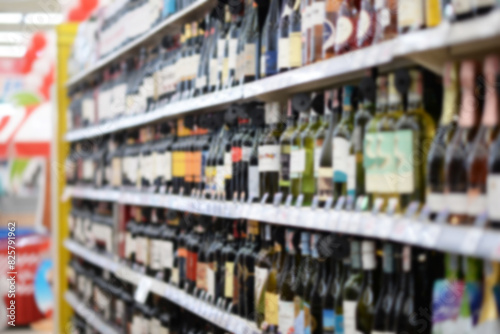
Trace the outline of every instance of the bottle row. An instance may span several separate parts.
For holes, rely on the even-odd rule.
[[[148,294],[145,303],[138,302],[134,297],[137,289],[130,283],[119,279],[107,270],[73,257],[67,267],[69,290],[77,298],[78,303],[82,303],[97,314],[112,329],[113,333],[128,334],[144,333],[153,334],[163,334],[167,333],[180,334],[224,333],[221,329],[214,330],[215,326],[183,308],[158,295]],[[101,332],[94,328],[95,319],[75,315],[72,320],[72,333],[85,334],[91,333],[96,334]],[[82,307],[78,304],[77,308]]]
[[[500,213],[496,202],[500,189],[500,151],[498,93],[495,87],[499,65],[497,56],[490,56],[483,62],[484,71],[480,71],[478,63],[467,60],[461,63],[459,76],[458,65],[450,63],[445,67],[443,87],[433,74],[418,68],[404,69],[388,75],[369,76],[362,80],[359,87],[350,85],[318,93],[296,95],[289,99],[285,113],[279,103],[250,103],[233,106],[226,111],[189,117],[99,138],[96,142],[85,141],[74,143],[66,164],[68,184],[78,184],[127,190],[192,195],[229,200],[259,200],[271,203],[276,193],[282,193],[282,200],[299,206],[322,205],[330,198],[337,199],[342,196],[353,199],[367,195],[371,207],[381,201],[379,210],[386,210],[389,203],[395,202],[394,210],[400,213],[406,211],[412,202],[428,205],[434,215],[446,210],[450,213],[449,222],[453,224],[473,224],[476,218],[486,213],[492,227],[499,225]],[[440,118],[437,133],[434,123]]]
[[[366,0],[320,0],[276,0],[268,1],[240,0],[230,3],[220,2],[204,20],[184,25],[181,35],[166,35],[159,45],[141,49],[139,54],[120,62],[113,63],[93,80],[74,86],[69,93],[72,100],[69,118],[71,128],[77,128],[127,115],[138,114],[150,111],[166,104],[235,86],[309,64],[392,38],[403,33],[437,25],[442,21],[441,16],[453,14],[460,18],[487,12],[496,4],[489,0],[483,3],[450,1],[441,9],[441,2],[417,0],[380,1]],[[112,30],[109,35],[112,41],[105,41],[103,47],[113,47],[117,41],[116,34]],[[126,30],[136,31],[137,26],[127,24],[131,20],[124,20]]]
[[[111,2],[108,6],[101,6],[99,10],[87,21],[83,22],[79,28],[73,48],[73,53],[70,59],[71,68],[75,72],[83,71],[87,68],[91,67],[101,59],[124,47],[128,44],[147,34],[151,30],[173,14],[178,12],[194,3],[194,0],[153,0],[125,1],[124,0]],[[131,26],[130,22],[136,23]]]
[[[459,329],[466,333],[497,333],[500,328],[498,287],[500,283],[500,264],[451,254],[446,254],[386,241],[382,242],[336,234],[315,233],[304,229],[295,229],[243,220],[232,221],[202,216],[172,212],[165,217],[157,216],[168,224],[155,223],[155,216],[161,212],[145,208],[126,208],[125,217],[132,215],[127,225],[125,241],[120,246],[123,258],[133,270],[182,290],[190,295],[242,319],[254,323],[264,333],[292,333],[456,333]]]

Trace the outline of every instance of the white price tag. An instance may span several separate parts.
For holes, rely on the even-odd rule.
[[[403,218],[398,220],[394,223],[393,231],[392,229],[391,239],[399,241],[404,241],[405,239],[405,234],[407,229],[408,219]]]
[[[347,211],[342,211],[339,215],[337,230],[341,232],[347,232],[349,227],[349,224],[351,216],[352,213]]]
[[[151,278],[147,277],[142,277],[139,282],[136,290],[134,296],[135,301],[142,304],[145,303],[151,288],[153,282]]]
[[[363,235],[368,236],[374,236],[377,223],[378,216],[375,215],[371,213],[367,213],[363,215],[363,217],[361,227],[362,227],[361,232]]]
[[[325,211],[326,210],[322,210],[316,215],[316,219],[315,223],[318,229],[327,230],[328,230],[329,216],[329,212]]]
[[[316,210],[306,209],[305,211],[303,208],[302,213],[302,220],[305,227],[310,228],[316,228],[317,226],[317,218],[318,216]]]
[[[348,227],[348,232],[353,234],[357,234],[359,232],[362,214],[361,212],[354,212],[351,214],[351,218]]]
[[[461,242],[461,247],[460,249],[462,253],[469,255],[473,255],[477,249],[480,240],[483,235],[484,232],[482,230],[475,228],[470,228],[466,233],[464,238]]]
[[[394,220],[394,218],[390,216],[386,216],[382,218],[381,218],[377,227],[377,235],[381,238],[386,238],[390,235],[393,228]]]
[[[423,227],[423,223],[419,222],[408,222],[406,229],[406,240],[407,242],[412,244],[416,244],[420,241],[421,235],[421,231]]]
[[[420,234],[420,241],[423,246],[428,247],[434,247],[436,244],[439,236],[441,232],[441,227],[438,225],[430,223],[426,223],[422,228]]]

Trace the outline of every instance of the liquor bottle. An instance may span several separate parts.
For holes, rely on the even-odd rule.
[[[255,310],[256,318],[255,320],[258,328],[260,329],[265,320],[265,299],[266,285],[269,273],[272,267],[275,248],[272,239],[272,232],[271,225],[267,224],[261,229],[264,241],[261,249],[257,257],[257,261],[255,269],[255,286],[254,290],[255,294]]]
[[[398,30],[399,34],[403,34],[412,31],[418,30],[423,28],[425,24],[425,9],[424,2],[421,0],[413,1],[415,0],[398,0],[397,9],[398,26]]]
[[[325,0],[325,14],[323,30],[323,34],[322,49],[323,59],[327,59],[333,57],[335,54],[335,49],[336,27],[338,14],[341,2],[336,0]]]
[[[277,68],[279,72],[283,72],[287,71],[290,67],[290,61],[291,57],[290,50],[290,37],[289,27],[291,19],[292,9],[296,1],[294,0],[282,0],[282,6],[278,30],[278,41]]]
[[[373,43],[377,21],[376,20],[376,15],[377,13],[374,4],[372,0],[361,0],[359,15],[357,23],[356,31],[357,47],[360,48],[364,47],[369,46]]]
[[[294,283],[293,289],[294,297],[294,333],[304,333],[307,326],[306,317],[304,306],[305,298],[304,299],[306,287],[309,281],[313,268],[312,269],[313,262],[311,258],[310,241],[310,233],[306,231],[302,231],[300,234],[300,249],[301,256],[299,268],[297,274],[297,278]]]
[[[354,172],[353,168],[349,168],[349,162],[350,143],[352,134],[354,118],[354,113],[356,106],[357,92],[357,88],[353,86],[344,86],[343,91],[343,98],[342,117],[334,130],[333,139],[333,173],[334,193],[336,197],[347,195],[347,183],[349,178],[349,174]]]
[[[297,272],[299,264],[300,256],[295,249],[294,238],[298,232],[288,229],[286,232],[286,255],[284,273],[282,279],[282,283],[280,284],[278,310],[279,314],[278,319],[278,325],[279,333],[290,333],[294,328],[294,297],[293,288],[294,282],[297,276]]]
[[[290,158],[290,192],[295,199],[299,196],[301,189],[301,176],[305,169],[305,150],[301,148],[301,135],[304,130],[308,127],[309,123],[309,115],[308,110],[306,105],[306,109],[300,110],[298,124],[296,128],[291,137]],[[303,99],[308,100],[310,96],[299,95],[296,96],[297,100]]]
[[[372,333],[376,334],[389,332],[388,322],[387,319],[388,319],[392,311],[396,293],[397,291],[397,285],[395,273],[395,262],[394,251],[395,245],[388,242],[385,242],[383,246],[383,252],[382,275],[381,279],[382,285],[375,304],[373,312],[373,318]]]
[[[458,66],[450,62],[445,65],[443,76],[444,97],[441,117],[439,127],[436,135],[429,150],[427,162],[427,188],[426,203],[428,207],[433,214],[437,214],[445,209],[445,161],[446,149],[456,131],[458,114],[457,109],[459,96],[458,77]]]
[[[317,173],[317,183],[318,198],[320,203],[324,203],[329,197],[333,197],[334,193],[333,188],[333,158],[332,154],[333,136],[334,130],[338,122],[341,109],[341,89],[334,89],[334,90],[325,94],[325,117],[329,117],[328,124],[328,129],[324,132],[326,132],[319,159],[319,165]]]
[[[258,159],[260,186],[260,197],[267,193],[269,203],[274,198],[274,194],[279,191],[280,150],[279,141],[282,132],[282,128],[280,122],[281,115],[279,103],[274,102],[266,104],[265,117],[266,127],[267,129],[260,138],[258,150]]]
[[[302,45],[302,25],[301,4],[301,0],[296,0],[292,8],[292,11],[289,15],[289,27],[288,31],[289,47],[289,69],[293,69],[302,66],[302,58],[303,54]]]
[[[460,71],[461,97],[461,107],[459,117],[458,126],[453,137],[446,150],[445,171],[446,184],[445,188],[447,209],[450,211],[449,223],[453,224],[462,224],[467,222],[467,192],[468,180],[466,160],[470,152],[470,148],[477,132],[478,120],[478,113],[475,94],[476,86],[476,65],[473,61],[467,60],[462,62]]]
[[[356,328],[358,332],[369,334],[371,333],[373,321],[375,316],[376,301],[378,297],[379,291],[378,277],[377,273],[376,248],[374,241],[364,240],[361,246],[362,257],[363,279],[362,287],[356,310]]]
[[[342,0],[341,6],[340,6],[336,23],[335,52],[337,55],[345,53],[355,49],[357,44],[356,42],[357,32],[356,32],[358,16],[358,9],[353,1],[354,0]]]
[[[397,10],[393,10],[397,5],[397,0],[375,0],[376,22],[373,43],[376,44],[386,40],[391,39],[397,36],[398,32],[397,25]]]
[[[307,55],[307,61],[304,63],[308,64],[316,62],[323,58],[323,49],[324,27],[325,18],[326,10],[326,4],[324,0],[311,0],[311,2],[308,7],[309,7],[309,15],[308,19],[310,23],[306,26],[308,27],[307,32],[307,48],[308,46]]]
[[[260,57],[261,53],[260,38],[260,32],[258,12],[259,10],[257,1],[251,1],[250,6],[246,6],[245,11],[245,20],[248,20],[244,38],[244,58],[242,75],[240,81],[241,84],[252,82],[259,77],[260,69]]]
[[[454,13],[453,18],[456,20],[465,20],[471,18],[474,14],[474,1],[468,0],[451,0],[452,8]]]
[[[349,277],[347,279],[343,288],[343,303],[342,301],[344,330],[347,333],[356,333],[356,311],[359,298],[361,294],[363,275],[361,269],[361,245],[359,240],[351,240],[350,245],[351,269]]]
[[[321,251],[318,248],[322,246],[317,244],[324,241],[320,239],[319,234],[312,234],[311,241],[312,256],[314,263],[313,270],[310,276],[309,285],[305,292],[305,301],[304,305],[305,315],[306,333],[317,334],[323,333],[322,327],[323,321],[322,294],[325,288],[325,283],[327,267],[327,263],[325,258]]]
[[[278,73],[278,52],[280,17],[280,0],[271,0],[270,2],[269,9],[262,32],[260,62],[260,78],[271,76]]]
[[[434,122],[430,115],[424,110],[423,103],[423,73],[419,70],[414,69],[407,72],[400,71],[396,75],[401,77],[397,80],[401,83],[406,77],[410,82],[407,99],[407,110],[403,114],[396,124],[395,139],[395,147],[394,154],[397,160],[396,169],[396,187],[400,197],[400,209],[404,211],[411,202],[416,201],[423,203],[425,202],[425,178],[427,165],[422,162],[427,161],[427,152],[434,136],[435,130]],[[400,93],[404,96],[405,92],[400,88]]]
[[[416,332],[414,316],[415,308],[415,293],[417,292],[415,289],[415,282],[413,270],[413,262],[412,250],[410,246],[405,245],[402,249],[402,271],[399,278],[400,282],[399,281],[398,291],[394,305],[395,327],[395,331],[399,333],[404,331],[410,333]]]
[[[363,100],[363,102],[354,116],[354,127],[352,132],[350,153],[347,167],[351,174],[348,174],[347,187],[347,194],[353,198],[365,194],[365,180],[364,161],[363,146],[365,142],[365,135],[367,127],[373,117],[375,106],[375,86],[374,79],[370,77],[367,77],[362,81],[360,89]]]
[[[300,148],[298,149],[304,151],[304,168],[300,176],[300,192],[304,195],[303,200],[303,205],[308,206],[312,204],[313,197],[316,193],[315,166],[316,159],[315,155],[320,153],[316,151],[316,134],[323,125],[322,121],[318,114],[323,113],[323,106],[324,94],[319,94],[314,97],[310,109],[308,126],[300,133]]]
[[[279,186],[279,191],[283,194],[283,198],[286,199],[289,193],[291,184],[290,179],[291,159],[291,155],[292,139],[297,127],[295,117],[293,110],[292,101],[288,100],[287,121],[286,128],[280,138],[280,163]]]
[[[467,208],[470,223],[474,222],[476,216],[483,214],[487,211],[486,195],[488,166],[489,150],[492,142],[494,142],[500,130],[498,116],[497,78],[499,71],[499,60],[497,56],[489,56],[484,60],[485,95],[485,100],[483,113],[480,127],[474,140],[467,158],[467,175],[468,182],[467,195],[468,199]]]

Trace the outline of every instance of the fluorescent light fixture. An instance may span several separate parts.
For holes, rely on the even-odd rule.
[[[39,12],[37,13],[27,13],[25,16],[24,21],[26,24],[35,25],[57,25],[63,22],[63,15],[58,13],[49,13]]]
[[[0,45],[0,58],[19,58],[24,57],[25,53],[26,53],[27,47],[25,46],[8,46]]]
[[[0,13],[0,24],[19,24],[21,23],[23,18],[23,14],[22,13],[6,12],[2,12],[4,13]]]
[[[27,35],[23,37],[23,33],[19,32],[1,32],[0,30],[0,43],[9,44],[21,44],[30,40],[31,36],[31,34],[24,34]]]

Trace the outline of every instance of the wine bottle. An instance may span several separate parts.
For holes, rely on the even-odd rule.
[[[412,333],[416,332],[417,323],[414,314],[416,312],[415,305],[415,283],[413,269],[412,270],[413,264],[412,250],[410,246],[405,245],[402,249],[402,272],[399,278],[400,281],[394,306],[395,324],[395,330],[397,333],[404,332]]]
[[[342,273],[343,269],[343,265],[342,261],[337,258],[334,253],[330,258],[330,277],[323,293],[322,312],[322,330],[324,334],[333,334],[335,330],[335,294],[339,287],[339,283]]]
[[[260,62],[260,78],[264,78],[276,74],[278,71],[278,47],[280,35],[279,31],[280,21],[280,0],[270,0],[269,10],[262,31]]]
[[[293,111],[292,101],[288,100],[287,121],[286,128],[280,138],[280,163],[279,186],[279,190],[283,195],[283,199],[287,197],[290,191],[291,181],[290,182],[291,159],[291,148],[293,144],[292,141],[293,135],[297,127],[295,119],[295,115]]]
[[[301,231],[300,238],[301,258],[296,280],[295,280],[293,288],[294,296],[294,333],[304,333],[307,326],[306,319],[305,310],[304,308],[305,294],[306,287],[309,281],[312,270],[312,264],[310,245],[310,233],[306,231]]]
[[[272,232],[271,225],[267,224],[261,229],[263,236],[264,241],[261,249],[257,257],[257,261],[255,269],[255,286],[254,290],[255,294],[255,308],[256,318],[255,320],[258,328],[262,330],[261,326],[265,320],[265,299],[266,285],[269,273],[272,267],[273,259],[275,248],[272,241]]]
[[[397,0],[375,0],[376,22],[373,43],[376,44],[396,37],[398,33],[397,26],[397,10],[393,9],[397,7]]]
[[[398,121],[396,125],[395,138],[395,147],[394,154],[397,160],[396,169],[397,180],[395,180],[397,191],[400,196],[400,209],[404,211],[411,202],[416,201],[423,203],[425,202],[425,178],[427,165],[422,162],[427,161],[427,152],[434,136],[435,130],[434,122],[429,114],[424,110],[423,103],[423,83],[422,72],[419,70],[411,70],[408,72],[401,71],[396,75],[401,76],[397,81],[401,82],[407,78],[411,83],[408,91],[407,108],[408,109]],[[402,88],[399,92],[404,95]]]
[[[286,257],[285,262],[286,264],[282,281],[279,291],[279,302],[278,333],[282,334],[289,333],[294,330],[294,299],[293,286],[296,280],[300,257],[295,248],[294,239],[297,232],[293,230],[289,229],[286,232]]]
[[[238,7],[228,6],[231,10],[232,15],[232,19],[231,26],[228,32],[227,40],[225,49],[226,53],[225,60],[226,58],[228,63],[227,70],[227,76],[224,70],[223,72],[223,82],[225,83],[225,87],[229,87],[238,81],[237,80],[236,72],[237,66],[238,46],[238,42],[242,33],[243,13],[243,6]],[[239,7],[241,10],[237,11]]]
[[[280,151],[279,139],[283,130],[282,129],[280,122],[281,115],[279,103],[275,102],[266,104],[265,116],[267,129],[260,140],[258,150],[259,177],[260,181],[260,197],[267,193],[269,203],[274,198],[274,194],[279,190]]]
[[[332,103],[331,98],[331,91],[325,91],[322,95],[323,100],[322,102],[323,106],[323,110],[322,123],[316,132],[314,138],[314,179],[315,195],[319,195],[319,187],[318,189],[319,181],[318,179],[320,167],[320,162],[322,155],[323,147],[325,144],[325,137],[328,137],[331,125],[330,124],[332,116],[332,112],[331,107]],[[318,198],[320,206],[325,202]],[[331,145],[331,137],[328,139]],[[331,179],[332,172],[330,175],[330,181]],[[331,153],[331,146],[329,152]],[[333,131],[333,126],[331,130]]]
[[[248,20],[245,34],[244,49],[244,62],[243,66],[244,68],[242,77],[240,83],[244,84],[255,80],[259,76],[260,70],[260,57],[261,53],[260,38],[260,29],[258,19],[258,3],[254,0],[249,7],[245,9],[245,19]]]
[[[235,266],[236,250],[238,239],[238,233],[237,222],[233,222],[227,231],[226,245],[222,248],[221,254],[224,264],[223,273],[224,291],[222,304],[224,309],[230,310],[232,306],[232,300],[234,292],[234,272]]]
[[[484,261],[484,272],[483,297],[480,310],[478,323],[475,329],[480,333],[498,332],[500,329],[500,317],[498,309],[498,299],[497,292],[500,280],[500,264],[495,262],[494,263]]]
[[[295,0],[282,0],[282,6],[278,30],[278,43],[277,68],[279,72],[287,71],[290,67],[290,58],[291,60],[290,48],[289,27],[292,13],[292,9],[295,3]]]
[[[352,0],[342,0],[341,6],[340,6],[336,23],[335,51],[337,55],[345,53],[355,49],[356,47],[356,41],[357,33],[356,33],[358,14],[358,10]]]
[[[459,115],[458,127],[453,137],[446,150],[445,171],[446,184],[445,188],[446,198],[446,205],[450,213],[449,222],[452,224],[462,224],[467,222],[467,189],[468,181],[467,177],[466,160],[469,153],[471,144],[477,133],[478,121],[478,113],[475,94],[476,84],[476,65],[473,61],[467,60],[461,63],[460,78],[462,92],[461,103],[461,107]]]
[[[421,29],[424,27],[425,21],[424,2],[421,0],[413,1],[415,0],[398,0],[397,9],[398,26],[398,30],[399,34],[401,34]]]
[[[325,14],[323,30],[323,34],[322,49],[323,59],[327,59],[333,57],[335,54],[335,49],[336,27],[338,14],[341,2],[336,0],[325,0]]]
[[[356,31],[357,47],[360,48],[364,47],[369,46],[373,43],[377,21],[376,20],[376,10],[374,4],[372,0],[361,0],[359,15],[357,23]]]
[[[290,191],[294,198],[296,198],[299,196],[301,188],[300,179],[301,181],[301,176],[305,169],[305,150],[300,148],[301,142],[301,134],[307,127],[309,123],[309,116],[307,111],[301,111],[299,114],[298,124],[291,138],[292,145],[290,149]]]
[[[322,326],[323,322],[322,293],[325,288],[325,279],[327,268],[327,263],[325,258],[321,251],[317,248],[321,247],[318,242],[325,242],[320,238],[319,234],[313,234],[311,238],[311,244],[313,263],[314,261],[313,270],[310,276],[309,284],[305,292],[305,300],[304,305],[305,315],[306,333],[317,334],[323,333]]]
[[[243,260],[244,262],[244,272],[245,274],[243,278],[243,293],[239,294],[244,300],[243,302],[239,302],[243,304],[243,306],[240,310],[240,316],[247,319],[249,321],[255,321],[255,281],[255,270],[257,263],[257,255],[260,249],[261,245],[260,230],[258,221],[247,221],[248,233],[250,236],[250,243],[248,246],[248,251],[245,255]]]
[[[351,268],[350,255],[342,259],[343,267],[342,275],[339,278],[338,283],[338,289],[336,289],[334,300],[334,310],[335,314],[334,323],[334,333],[344,333],[344,310],[343,306],[344,296],[344,291],[347,283],[347,279],[351,276]]]
[[[362,257],[363,279],[362,287],[356,310],[356,328],[359,333],[370,334],[372,329],[372,325],[375,315],[375,309],[379,291],[379,283],[378,281],[376,255],[375,257],[376,247],[374,241],[364,240],[361,246]]]
[[[471,18],[474,14],[474,2],[470,0],[451,0],[451,4],[453,9],[453,14],[454,12],[453,18],[456,20],[465,20]]]
[[[326,5],[324,0],[311,0],[311,2],[308,7],[309,7],[309,22],[307,32],[308,47],[306,64],[317,62],[323,58],[323,49],[324,27],[326,9],[325,7]]]
[[[489,56],[484,60],[485,96],[485,100],[483,113],[480,127],[474,140],[467,158],[467,177],[468,181],[467,196],[468,200],[467,205],[467,213],[469,217],[469,221],[473,223],[476,217],[487,211],[486,194],[488,166],[489,150],[491,143],[494,142],[500,130],[498,118],[497,79],[499,71],[499,60],[497,56]]]
[[[292,8],[292,11],[289,15],[288,40],[289,38],[289,69],[297,68],[302,66],[302,58],[303,54],[302,43],[302,27],[301,4],[301,0],[296,0]]]
[[[443,76],[444,97],[442,111],[439,128],[429,150],[427,162],[428,166],[426,203],[431,212],[435,215],[445,209],[445,159],[446,149],[452,138],[457,128],[457,117],[459,93],[458,80],[458,66],[450,62],[445,65]]]
[[[257,127],[253,140],[251,148],[250,155],[248,171],[248,177],[247,186],[248,198],[255,200],[260,199],[260,184],[259,157],[259,139],[262,133],[261,129]]]
[[[354,116],[353,113],[356,107],[357,88],[353,86],[344,86],[343,91],[343,97],[342,118],[334,130],[332,147],[333,151],[333,173],[334,193],[336,197],[347,195],[347,184],[349,177],[349,173],[353,173],[355,171],[348,165],[350,147],[350,143],[353,127]]]
[[[274,252],[272,265],[268,275],[265,290],[265,314],[264,318],[266,324],[265,333],[278,333],[279,313],[279,285],[282,256],[282,250],[281,245],[273,236],[274,242]],[[275,237],[280,232],[280,228],[275,228],[274,233]]]
[[[500,227],[500,206],[497,205],[497,201],[500,189],[500,135],[497,135],[496,140],[490,145],[489,154],[489,158],[487,182],[487,211],[491,226],[496,229]],[[500,112],[497,111],[496,122],[500,119]]]
[[[361,249],[360,241],[356,240],[352,240],[350,243],[351,271],[343,289],[343,312],[344,331],[347,333],[356,333],[356,311],[359,298],[361,294],[363,275],[361,269],[361,262],[360,253]]]

